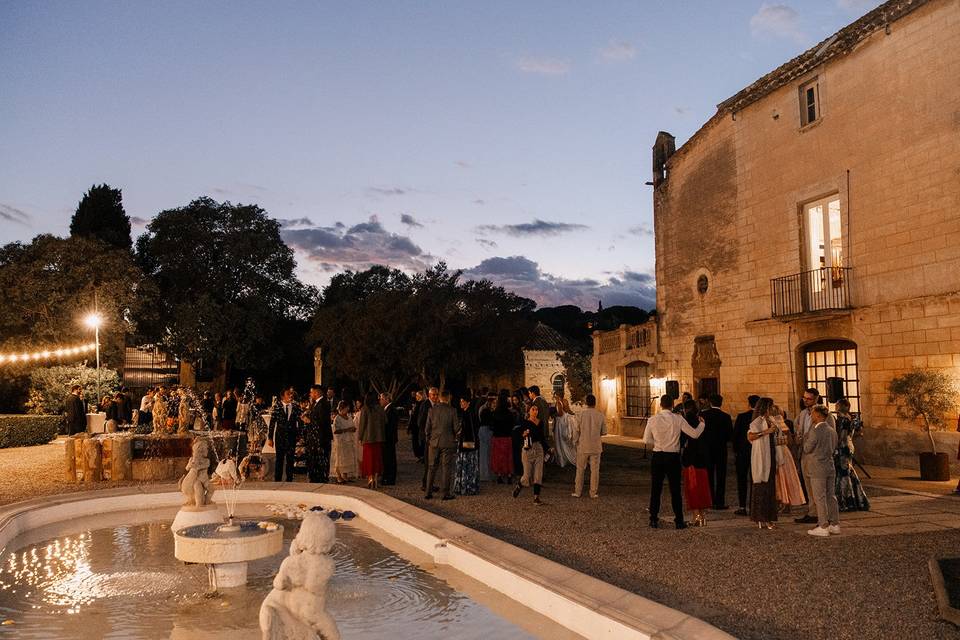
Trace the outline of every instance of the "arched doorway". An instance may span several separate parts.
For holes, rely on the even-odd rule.
[[[851,412],[860,413],[860,382],[858,370],[857,344],[848,340],[824,340],[807,344],[803,348],[803,355],[805,388],[816,388],[824,398],[828,397],[828,378],[842,378],[843,395],[851,402]]]
[[[705,335],[694,338],[694,350],[691,362],[693,371],[694,387],[697,397],[706,396],[720,391],[719,381],[720,377],[720,368],[722,364],[713,335]]]

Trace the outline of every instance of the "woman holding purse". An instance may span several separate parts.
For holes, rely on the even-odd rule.
[[[757,523],[759,528],[773,529],[777,517],[776,474],[777,470],[776,457],[776,443],[775,436],[780,429],[771,422],[771,412],[774,405],[772,398],[764,397],[759,400],[755,408],[747,436],[752,446],[751,467],[753,482],[750,499],[750,519]]]
[[[477,495],[479,491],[479,480],[478,476],[479,458],[477,446],[478,430],[479,426],[476,412],[472,411],[470,399],[466,397],[460,400],[460,427],[458,437],[458,454],[456,464],[456,470],[453,488],[453,492],[458,495]]]
[[[685,442],[681,456],[683,487],[684,495],[687,506],[694,514],[693,525],[702,527],[706,525],[706,511],[713,505],[708,473],[708,462],[706,444],[699,438],[690,438],[681,432],[681,437]],[[691,427],[697,427],[701,420],[700,415],[696,402],[691,399],[683,403],[683,417]]]

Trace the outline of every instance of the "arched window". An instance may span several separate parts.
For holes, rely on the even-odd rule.
[[[631,417],[649,417],[650,407],[649,366],[646,362],[638,361],[628,364],[625,368],[626,416]]]
[[[857,346],[854,342],[842,340],[831,340],[812,343],[804,347],[805,379],[805,388],[816,388],[825,399],[829,396],[827,378],[842,378],[844,396],[851,402],[851,412],[860,413],[860,393],[857,360]]]
[[[553,394],[563,394],[565,389],[565,376],[562,374],[556,374],[552,380],[552,386]]]

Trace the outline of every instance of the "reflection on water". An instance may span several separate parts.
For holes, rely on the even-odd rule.
[[[211,595],[206,593],[207,567],[180,563],[173,556],[173,538],[165,521],[89,530],[28,545],[6,554],[0,561],[0,619],[14,622],[0,627],[0,637],[33,638],[196,638],[260,638],[257,623],[260,602],[272,586],[272,579],[300,523],[281,520],[285,527],[285,546],[283,554],[249,563],[247,587]],[[476,638],[531,638],[524,631],[454,589],[444,581],[390,551],[358,528],[342,523],[337,525],[338,539],[333,555],[337,570],[328,590],[328,607],[346,638]]]

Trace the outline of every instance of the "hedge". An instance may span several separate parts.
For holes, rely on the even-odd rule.
[[[0,415],[0,448],[18,447],[45,444],[55,439],[63,420],[63,416],[51,415]]]

